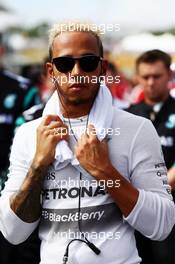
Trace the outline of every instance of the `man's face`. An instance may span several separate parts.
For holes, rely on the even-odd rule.
[[[93,100],[97,92],[99,87],[99,83],[93,83],[88,81],[92,79],[92,76],[99,76],[105,72],[103,62],[99,61],[97,68],[91,72],[85,72],[80,66],[78,61],[76,59],[73,69],[67,73],[63,73],[57,70],[54,64],[48,63],[47,66],[51,77],[55,77],[57,80],[57,87],[61,96],[65,103],[74,104],[79,104]],[[64,32],[56,37],[53,43],[53,50],[52,48],[53,58],[62,56],[75,57],[80,57],[86,55],[95,55],[100,56],[98,44],[96,38],[92,34],[84,32]],[[87,78],[82,78],[83,76],[87,76]],[[79,82],[81,78],[81,83]],[[71,81],[71,77],[73,78]]]
[[[143,87],[144,91],[145,99],[153,103],[160,102],[166,98],[168,94],[168,89],[167,87],[169,79],[170,81],[171,74],[170,70],[167,69],[162,61],[156,61],[158,62],[150,63],[140,63],[137,70],[137,74],[139,83]]]

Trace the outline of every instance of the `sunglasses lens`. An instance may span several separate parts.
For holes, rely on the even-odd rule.
[[[100,60],[100,57],[96,56],[85,56],[81,58],[80,57],[79,64],[80,62],[80,67],[81,67],[83,71],[87,72],[91,72],[95,70],[96,70],[97,67]]]
[[[89,56],[84,56],[77,59],[81,68],[84,72],[91,72],[95,70],[96,70],[97,67],[101,57],[93,55],[87,55]],[[67,57],[56,57],[58,58],[53,58],[53,62],[58,71],[64,73],[70,72],[73,68],[75,64],[76,60],[75,58]]]
[[[66,73],[72,70],[74,66],[75,62],[73,58],[65,57],[57,57],[59,58],[55,58],[54,57],[53,62],[55,66],[59,72]]]

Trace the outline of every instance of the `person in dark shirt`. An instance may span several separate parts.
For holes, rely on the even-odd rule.
[[[171,77],[170,65],[171,63],[171,57],[163,51],[157,50],[152,50],[147,52],[146,52],[139,57],[136,62],[136,71],[139,84],[143,87],[144,95],[144,99],[139,103],[131,106],[126,110],[131,113],[150,119],[155,127],[160,138],[165,161],[168,171],[168,181],[173,189],[175,186],[175,172],[173,176],[175,160],[175,100],[169,95],[168,84]],[[144,264],[171,264],[175,263],[175,227],[171,233],[168,239],[162,242],[154,242],[144,237],[138,232],[136,232],[137,245],[139,252]],[[161,175],[161,169],[160,171],[160,177]]]
[[[14,133],[15,121],[18,116],[24,111],[36,103],[36,95],[32,96],[29,96],[30,92],[31,85],[29,80],[20,76],[14,74],[3,69],[0,69],[0,85],[1,89],[0,94],[0,136],[1,134],[0,141],[1,148],[0,157],[0,191],[3,189],[5,181],[6,181],[7,169],[9,165],[9,156],[10,148],[12,141]]]
[[[39,97],[37,92],[33,92],[31,80],[22,77],[4,69],[5,53],[6,49],[3,40],[3,34],[0,33],[0,144],[1,148],[0,155],[0,195],[3,188],[7,179],[7,175],[9,164],[9,154],[13,137],[14,135],[15,121],[18,116],[22,114],[22,112],[36,104],[40,102]],[[40,260],[39,247],[40,249],[40,241],[38,237],[38,232],[36,229],[31,235],[25,242],[19,245],[15,246],[9,243],[3,236],[0,231],[0,264],[38,264]]]
[[[51,81],[50,77],[46,68],[46,63],[50,61],[50,57],[46,57],[43,62],[39,76],[40,78],[40,89],[39,87],[40,92],[40,96],[42,100],[43,101],[39,104],[33,106],[25,111],[17,118],[15,123],[16,129],[24,123],[38,118],[42,116],[43,110],[48,99],[51,96],[55,89],[54,87],[54,83]]]

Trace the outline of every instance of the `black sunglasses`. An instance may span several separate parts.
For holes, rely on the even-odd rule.
[[[52,63],[54,64],[56,68],[59,72],[66,73],[71,72],[74,67],[77,60],[79,64],[79,65],[84,72],[91,72],[95,70],[96,70],[97,67],[100,60],[101,62],[103,59],[102,57],[94,55],[84,55],[86,56],[78,57],[71,57],[65,56],[57,57],[52,59]]]

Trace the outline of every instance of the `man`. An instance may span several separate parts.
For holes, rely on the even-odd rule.
[[[138,81],[143,89],[144,95],[144,99],[140,103],[130,106],[131,107],[127,110],[132,113],[146,118],[151,120],[159,135],[166,164],[168,171],[168,180],[173,189],[175,186],[175,171],[174,167],[175,157],[175,100],[169,95],[168,84],[171,77],[171,72],[170,67],[171,61],[171,57],[163,51],[157,50],[150,50],[139,56],[136,62],[136,70]],[[153,242],[137,234],[138,240],[138,244],[144,263],[175,263],[175,257],[174,253],[175,247],[175,233],[173,230],[169,239],[163,242]]]
[[[58,24],[50,32],[50,54],[52,63],[47,63],[49,73],[55,84],[56,91],[47,104],[42,118],[26,123],[19,128],[15,137],[11,154],[10,176],[0,200],[0,219],[1,229],[5,237],[14,244],[20,243],[25,240],[40,222],[41,254],[41,263],[53,264],[60,263],[111,263],[140,263],[141,259],[138,255],[135,243],[134,228],[138,230],[151,239],[162,240],[166,238],[172,229],[175,219],[175,210],[169,187],[166,182],[166,171],[157,134],[148,120],[135,116],[123,111],[113,108],[111,96],[107,88],[99,84],[100,76],[105,74],[106,63],[103,59],[103,50],[101,42],[97,34],[93,31],[81,27],[72,29],[72,26],[61,32]],[[109,130],[103,133],[104,127]],[[84,132],[80,133],[83,127]]]

